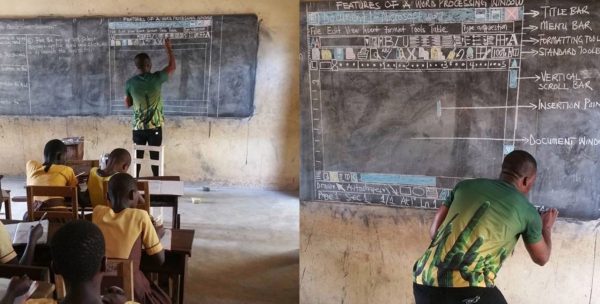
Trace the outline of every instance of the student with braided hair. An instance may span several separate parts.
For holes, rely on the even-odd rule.
[[[53,139],[46,143],[44,150],[44,162],[40,163],[35,160],[30,160],[26,165],[27,185],[32,186],[78,186],[78,180],[72,168],[65,165],[66,146],[60,139]],[[37,202],[34,207],[35,210],[47,208],[57,208],[65,206],[63,198],[38,197],[34,198]]]

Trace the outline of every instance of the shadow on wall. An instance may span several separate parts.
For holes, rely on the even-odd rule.
[[[282,133],[278,136],[281,140],[279,146],[280,150],[275,152],[279,157],[277,162],[278,166],[278,171],[275,176],[281,177],[286,180],[279,182],[278,186],[284,190],[293,191],[299,191],[299,186],[300,166],[299,162],[300,154],[300,128],[299,89],[298,85],[299,81],[299,64],[297,60],[293,60],[294,65],[285,65],[288,69],[289,80],[281,83],[287,85],[287,88],[280,88],[282,95],[281,101],[288,101],[281,104],[286,105],[282,107],[281,114],[283,118],[281,128]],[[266,26],[260,19],[259,40],[259,44],[269,44],[276,43],[270,30]],[[266,58],[265,54],[260,54],[261,50],[266,48],[259,47],[259,57]],[[298,45],[299,37],[293,37],[292,41]],[[296,45],[290,50],[298,50],[300,46]],[[291,54],[292,58],[298,54]],[[265,73],[271,73],[269,70]]]

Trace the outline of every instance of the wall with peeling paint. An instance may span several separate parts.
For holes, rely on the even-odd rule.
[[[0,17],[64,16],[68,17],[97,16],[238,14],[245,13],[255,13],[262,20],[259,46],[255,96],[256,112],[251,119],[242,120],[197,118],[193,119],[168,119],[164,131],[166,148],[165,175],[181,175],[184,180],[200,181],[212,184],[287,189],[298,189],[299,148],[299,60],[299,9],[297,0],[224,0],[220,1],[196,0],[161,1],[155,0],[107,0],[89,1],[67,0],[0,1]],[[130,148],[131,144],[131,133],[128,119],[112,117],[79,117],[61,118],[39,117],[6,117],[0,117],[0,153],[6,161],[0,163],[0,173],[6,175],[23,175],[26,161],[30,159],[42,159],[43,146],[48,139],[72,136],[85,136],[85,157],[90,159],[99,157],[102,152],[108,152],[116,147]]]
[[[329,203],[315,203],[307,202],[301,204],[300,292],[301,304],[324,303],[365,303],[381,304],[385,303],[406,304],[413,303],[411,271],[414,263],[429,245],[428,231],[434,215],[434,211]],[[600,222],[566,221],[560,218],[553,229],[553,251],[550,261],[543,267],[533,264],[520,240],[513,255],[505,263],[498,275],[497,284],[509,303],[528,304],[581,304],[600,303],[600,250],[597,246]]]

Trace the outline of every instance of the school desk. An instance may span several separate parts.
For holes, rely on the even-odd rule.
[[[191,254],[195,231],[186,229],[167,229],[161,241],[165,250],[165,263],[157,267],[151,263],[148,256],[144,254],[142,257],[141,266],[142,271],[146,273],[156,273],[169,275],[173,281],[175,289],[171,295],[173,303],[184,303],[184,293],[187,263]]]
[[[150,199],[150,203],[151,207],[165,207],[172,208],[172,228],[177,230],[180,226],[178,211],[178,207],[179,197],[184,194],[184,185],[183,181],[180,181],[178,176],[160,176],[158,177],[142,177],[137,180],[148,181],[149,185]]]

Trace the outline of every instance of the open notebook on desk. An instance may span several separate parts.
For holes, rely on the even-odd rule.
[[[33,227],[39,223],[43,226],[43,232],[42,237],[38,240],[37,244],[42,244],[47,243],[48,238],[49,220],[44,220],[40,222],[39,221],[31,222],[22,222],[15,224],[8,224],[4,225],[9,234],[13,244],[25,244],[28,242],[29,234],[31,227]]]
[[[172,233],[171,229],[165,229],[165,233],[160,240],[162,245],[165,250],[170,250],[171,248]]]

